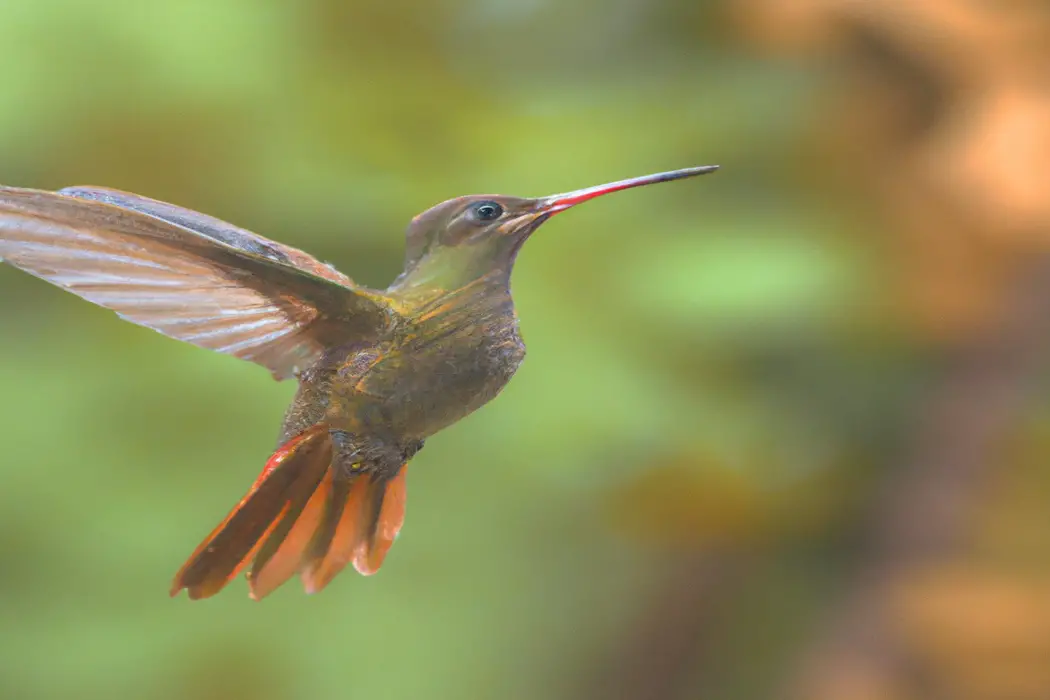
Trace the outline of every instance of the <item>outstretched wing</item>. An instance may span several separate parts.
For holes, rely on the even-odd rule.
[[[112,190],[76,187],[59,193],[0,187],[0,259],[99,305],[116,311],[121,317],[174,338],[264,365],[279,379],[287,378],[316,361],[327,347],[373,336],[389,323],[391,312],[380,293],[354,286],[349,278],[300,251],[271,241],[216,219],[171,205]]]
[[[136,211],[161,219],[204,235],[243,251],[291,265],[310,273],[347,287],[355,287],[354,283],[349,277],[300,250],[268,239],[252,232],[208,215],[171,204],[114,189],[90,186],[74,186],[57,190],[59,194],[101,202]]]

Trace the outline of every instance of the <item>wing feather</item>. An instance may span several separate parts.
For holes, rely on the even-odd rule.
[[[0,188],[0,259],[97,304],[115,311],[123,318],[188,343],[262,364],[281,380],[314,363],[328,346],[373,335],[389,322],[389,308],[378,293],[356,286],[346,277],[300,251],[288,248],[201,214],[169,205],[152,213],[142,211],[142,201],[134,201],[138,209],[89,198],[34,190]]]
[[[269,239],[214,217],[161,201],[114,189],[91,186],[73,186],[58,190],[60,194],[101,202],[129,209],[155,217],[215,239],[239,249],[297,267],[310,273],[345,286],[354,287],[354,283],[349,277],[300,250]]]

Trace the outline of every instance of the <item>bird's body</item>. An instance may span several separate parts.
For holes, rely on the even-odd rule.
[[[354,434],[376,435],[396,444],[419,442],[464,417],[498,395],[524,359],[525,347],[518,331],[518,321],[507,286],[498,280],[483,280],[466,290],[440,294],[417,306],[407,306],[393,298],[392,303],[399,308],[395,320],[382,336],[333,348],[298,376],[300,387],[284,421],[282,441],[323,419],[334,429]]]
[[[491,401],[508,383],[526,355],[510,291],[510,271],[523,241],[551,215],[606,192],[709,172],[713,167],[666,173],[540,199],[488,196],[461,197],[441,204],[415,218],[407,233],[406,271],[386,290],[367,289],[305,253],[196,212],[115,190],[80,187],[53,192],[0,188],[0,259],[169,336],[262,364],[278,379],[296,377],[300,386],[285,416],[276,450],[251,490],[193,554],[175,577],[172,594],[186,587],[193,598],[212,596],[247,565],[252,597],[261,598],[298,572],[309,592],[320,590],[348,563],[365,575],[377,571],[403,522],[405,466],[431,436]]]
[[[496,396],[508,382],[524,358],[524,345],[518,332],[518,322],[506,279],[497,274],[479,280],[464,289],[443,293],[419,305],[401,308],[400,319],[387,339],[333,358],[330,420],[342,430],[354,431],[361,421],[363,429],[379,434],[385,429],[420,441],[457,421]],[[349,423],[340,422],[353,415]]]

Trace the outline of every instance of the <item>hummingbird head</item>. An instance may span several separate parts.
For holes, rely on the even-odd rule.
[[[585,201],[616,191],[713,172],[719,166],[701,166],[639,177],[540,198],[525,198],[501,195],[469,195],[445,201],[415,217],[406,231],[406,250],[405,271],[392,288],[428,286],[448,290],[458,288],[494,271],[502,271],[508,276],[518,251],[529,236],[550,217]]]

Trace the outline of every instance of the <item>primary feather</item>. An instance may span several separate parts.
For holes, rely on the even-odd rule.
[[[95,188],[75,188],[64,193],[0,187],[0,259],[101,306],[111,309],[127,320],[193,344],[261,364],[281,380],[314,363],[328,346],[373,335],[388,321],[390,311],[379,294],[353,285],[350,279],[304,253],[212,218],[153,200]]]

